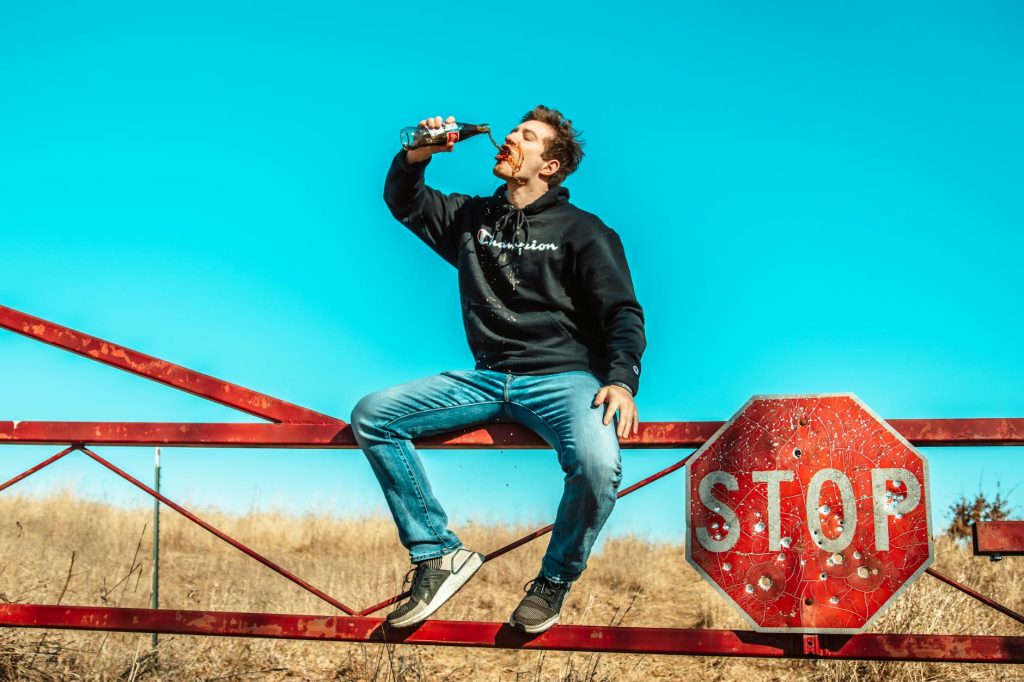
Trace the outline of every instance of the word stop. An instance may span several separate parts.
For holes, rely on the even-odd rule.
[[[832,468],[824,468],[817,471],[807,484],[804,502],[808,529],[817,545],[828,552],[840,552],[847,548],[854,539],[858,525],[857,502],[853,482],[843,471]],[[872,468],[870,472],[871,504],[868,508],[873,518],[875,549],[879,551],[889,551],[889,516],[899,517],[915,509],[921,500],[921,483],[911,471],[903,468]],[[738,491],[740,487],[736,476],[726,471],[718,470],[707,473],[699,482],[699,498],[704,507],[723,518],[722,528],[727,530],[724,536],[717,533],[713,537],[705,527],[696,528],[697,541],[709,552],[724,552],[732,549],[740,537],[741,529],[736,510],[713,494],[716,485],[730,492]],[[767,525],[769,550],[779,550],[782,544],[781,503],[784,486],[797,485],[793,470],[752,471],[752,483],[767,485]],[[834,484],[838,490],[843,509],[843,520],[838,537],[829,538],[823,530],[819,513],[822,489],[827,482]],[[889,489],[889,482],[901,493],[894,495]]]

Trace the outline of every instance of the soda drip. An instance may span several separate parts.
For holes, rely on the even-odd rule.
[[[513,179],[522,182],[520,179],[515,177],[521,169],[524,161],[524,156],[517,151],[517,147],[513,145],[509,145],[509,153],[502,152],[502,147],[496,142],[488,129],[487,134],[491,142],[502,154],[512,169],[511,175]]]
[[[522,167],[525,160],[524,154],[514,145],[509,145],[509,152],[507,159],[512,170],[511,177],[518,182],[525,184],[527,180],[521,179],[516,177]]]

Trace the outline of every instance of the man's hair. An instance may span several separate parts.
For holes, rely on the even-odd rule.
[[[572,121],[566,118],[557,110],[551,109],[543,105],[539,105],[523,116],[522,122],[536,120],[551,126],[555,132],[554,138],[547,140],[542,155],[543,160],[557,159],[560,163],[560,168],[547,180],[550,186],[560,185],[567,177],[577,169],[584,155],[582,147],[583,141],[576,137],[581,133],[572,127]]]

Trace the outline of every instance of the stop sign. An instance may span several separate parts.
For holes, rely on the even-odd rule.
[[[793,396],[755,396],[696,452],[687,467],[687,560],[759,630],[817,633],[853,633],[863,629],[932,562],[927,465],[924,456],[852,394]]]

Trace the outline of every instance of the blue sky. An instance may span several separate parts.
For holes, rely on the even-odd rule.
[[[1024,416],[1020,257],[1024,244],[1024,40],[1024,7],[1007,2],[665,4],[630,13],[617,4],[481,7],[386,3],[178,3],[167,5],[3,2],[0,10],[0,229],[3,251],[0,303],[345,419],[358,398],[373,390],[470,363],[460,321],[455,272],[391,219],[381,199],[382,182],[402,127],[434,113],[508,129],[537,102],[560,108],[585,132],[587,158],[567,184],[575,202],[620,232],[648,321],[649,346],[639,404],[642,420],[728,419],[753,393],[854,392],[884,418]],[[165,451],[164,488],[172,498],[202,506],[382,514],[383,499],[361,454],[353,451],[173,450]],[[246,421],[245,416],[8,333],[0,333],[0,419]],[[455,521],[543,522],[552,517],[562,481],[550,452],[426,452],[435,487]],[[928,449],[936,521],[956,495],[1001,485],[1021,511],[1021,448]],[[608,529],[676,541],[683,533],[682,474],[677,474],[622,502]],[[33,492],[63,487],[120,503],[144,500],[77,454],[20,486]],[[474,139],[430,166],[429,182],[450,192],[491,193],[489,144]],[[629,483],[682,457],[682,452],[626,451],[624,477]],[[0,476],[12,475],[55,449],[3,447]],[[99,452],[148,479],[152,451],[102,447]]]

